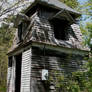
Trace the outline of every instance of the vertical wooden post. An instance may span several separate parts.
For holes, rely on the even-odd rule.
[[[12,92],[15,92],[15,73],[16,61],[15,56],[12,57],[13,61],[13,79],[12,88],[13,86]]]

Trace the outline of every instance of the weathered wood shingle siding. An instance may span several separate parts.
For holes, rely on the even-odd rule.
[[[31,71],[31,49],[28,50],[23,52],[22,55],[22,66],[21,79],[21,92],[30,92],[30,85]]]
[[[60,76],[60,73],[66,73],[64,74],[68,75],[75,71],[79,70],[83,71],[83,68],[82,70],[81,65],[85,64],[84,63],[83,57],[79,55],[70,55],[62,53],[61,52],[61,56],[60,57],[54,56],[49,56],[51,55],[47,56],[47,55],[44,57],[41,52],[37,52],[39,53],[36,52],[40,50],[34,50],[33,48],[32,53],[32,61],[31,68],[32,68],[31,72],[32,70],[31,75],[31,86],[32,92],[45,92],[45,91],[42,90],[46,90],[46,92],[48,92],[49,88],[46,88],[47,85],[44,85],[44,83],[41,79],[41,75],[42,69],[48,69],[49,71],[49,76],[51,75],[55,76],[54,75],[55,72],[53,71],[59,71],[58,76]],[[34,87],[35,85],[35,89]]]

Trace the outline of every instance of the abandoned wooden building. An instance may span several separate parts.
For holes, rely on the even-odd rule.
[[[55,92],[55,86],[51,87],[52,84],[48,85],[46,85],[44,81],[45,81],[49,80],[46,78],[52,75],[53,78],[53,74],[52,72],[53,70],[57,70],[62,72],[66,74],[70,74],[70,73],[78,70],[82,70],[81,65],[83,65],[85,61],[83,58],[89,54],[88,48],[84,47],[82,44],[82,35],[80,30],[76,19],[80,16],[81,16],[81,14],[58,0],[35,0],[26,10],[16,16],[15,24],[14,25],[17,30],[15,36],[12,48],[9,52],[8,54],[9,60],[8,67],[7,88],[7,92]]]

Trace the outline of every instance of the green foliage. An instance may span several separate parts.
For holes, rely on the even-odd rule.
[[[69,75],[62,73],[61,76],[57,76],[58,73],[60,73],[60,72],[56,72],[58,71],[54,72],[56,78],[53,79],[53,81],[57,89],[57,92],[62,92],[60,91],[65,92],[92,92],[92,56],[90,56],[89,60],[88,58],[88,63],[87,63],[82,67],[86,70],[82,71],[79,71],[73,72]]]
[[[84,4],[80,6],[80,10],[79,11],[84,15],[86,16],[81,20],[83,21],[87,21],[85,20],[92,22],[91,18],[92,20],[92,0],[87,0]]]
[[[85,23],[85,26],[82,22],[80,29],[81,28],[82,33],[84,37],[83,36],[84,42],[84,44],[88,46],[91,50],[92,53],[92,20],[91,22],[92,16],[92,0],[88,0],[82,7],[82,10],[83,14],[87,15],[85,16],[85,20],[87,20],[87,23]],[[89,61],[87,65],[87,70],[89,71],[86,71],[87,79],[84,78],[83,80],[85,82],[83,83],[85,88],[85,92],[92,92],[92,56],[91,54]]]
[[[76,0],[59,0],[62,2],[66,4],[72,8],[77,8],[79,4],[80,3]]]
[[[0,92],[6,92],[6,87],[0,87]]]
[[[8,60],[7,53],[12,44],[13,38],[14,37],[14,33],[15,29],[11,27],[11,29],[8,24],[3,24],[2,23],[2,27],[0,29],[0,92],[5,92],[6,88],[6,84],[7,74],[7,70]],[[11,21],[9,19],[8,19],[8,21]],[[8,23],[10,22],[8,22],[6,22]]]
[[[80,88],[77,80],[77,78],[80,76],[78,75],[74,73],[70,75],[67,76],[67,78],[65,74],[61,74],[62,76],[55,77],[57,78],[54,80],[54,83],[56,84],[57,92],[60,90],[60,91],[65,92],[80,92]],[[76,73],[77,73],[77,72],[76,71]]]
[[[84,45],[86,45],[90,48],[92,48],[92,23],[91,22],[87,22],[85,26],[83,25],[80,26],[81,31],[83,35],[84,43]]]
[[[88,16],[92,17],[92,0],[88,0],[88,2],[86,2],[83,8],[85,9],[85,11],[86,15],[90,15]],[[85,7],[87,8],[84,8]]]

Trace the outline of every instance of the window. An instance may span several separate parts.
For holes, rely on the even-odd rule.
[[[8,67],[12,67],[12,57],[9,57],[8,66]]]
[[[29,22],[24,22],[19,25],[18,26],[18,43],[22,41],[23,41],[24,38],[26,34],[28,25],[29,25]]]
[[[68,25],[68,21],[64,20],[61,20],[56,18],[52,20],[51,19],[51,23],[54,29],[54,34],[56,39],[62,40],[66,40],[68,35],[67,32],[66,28]]]
[[[23,26],[22,22],[19,26],[18,24],[18,33],[19,43],[22,39],[22,24]]]

